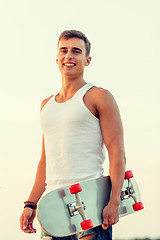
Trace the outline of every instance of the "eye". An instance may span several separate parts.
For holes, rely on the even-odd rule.
[[[63,54],[67,53],[67,50],[64,49],[59,51],[61,52],[59,53]]]
[[[75,53],[79,53],[79,51],[78,50],[74,50]]]
[[[78,50],[73,50],[73,53],[76,54],[80,54],[80,51]]]

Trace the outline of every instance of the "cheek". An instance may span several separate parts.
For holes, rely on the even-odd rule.
[[[62,59],[61,58],[57,58],[56,61],[57,64],[59,68],[62,68]]]
[[[84,59],[80,59],[79,61],[79,65],[84,68],[86,64],[86,60]]]

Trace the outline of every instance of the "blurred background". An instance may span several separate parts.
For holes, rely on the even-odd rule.
[[[37,219],[34,223],[38,233],[32,235],[24,234],[19,227],[19,219],[24,206],[23,202],[27,199],[33,184],[37,166],[41,153],[41,129],[39,119],[39,113],[41,101],[52,94],[58,93],[61,87],[61,79],[56,62],[57,40],[62,31],[68,29],[76,29],[85,33],[89,39],[92,45],[91,53],[92,61],[90,66],[86,68],[85,77],[86,81],[107,89],[113,94],[119,106],[123,123],[125,135],[125,144],[127,160],[127,170],[132,169],[140,188],[145,210],[123,218],[114,227],[114,239],[158,238],[160,235],[159,224],[160,206],[159,176],[160,168],[160,90],[160,32],[159,28],[160,22],[160,1],[156,0],[115,1],[107,0],[82,0],[78,2],[71,0],[66,1],[18,0],[0,0],[0,73],[1,121],[0,128],[1,138],[0,159],[1,163],[0,174],[0,213],[1,239],[7,239],[36,240],[40,239],[40,229]],[[105,170],[108,174],[108,160],[106,156]]]

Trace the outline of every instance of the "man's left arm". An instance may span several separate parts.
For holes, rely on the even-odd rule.
[[[96,94],[97,95],[96,100],[96,107],[99,117],[102,132],[104,140],[105,145],[108,151],[109,161],[109,171],[112,187],[112,192],[110,200],[108,204],[103,211],[103,223],[102,227],[106,230],[109,226],[118,222],[119,218],[119,207],[121,191],[124,179],[125,169],[125,162],[126,164],[125,155],[123,135],[123,128],[119,111],[118,107],[113,97],[107,90],[101,89],[97,89]]]

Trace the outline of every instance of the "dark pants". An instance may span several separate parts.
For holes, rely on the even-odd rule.
[[[96,240],[112,240],[112,228],[111,226],[106,230],[103,229],[102,226],[98,226],[98,227],[93,228],[80,233],[75,235],[73,235],[66,237],[55,237],[48,235],[42,230],[42,239],[45,240],[77,240],[83,238],[84,236],[91,235],[91,234],[96,235],[91,239]]]

